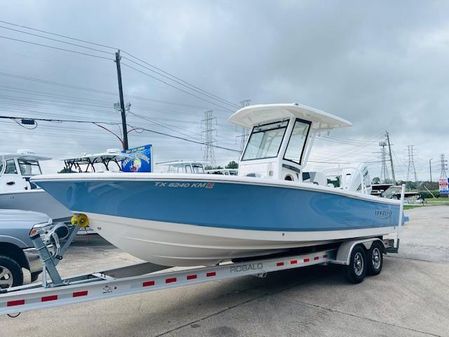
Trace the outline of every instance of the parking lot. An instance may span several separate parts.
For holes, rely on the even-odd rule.
[[[320,266],[274,273],[263,279],[247,277],[126,297],[24,313],[17,318],[0,317],[0,336],[7,336],[235,336],[449,336],[449,206],[440,206],[411,209],[406,212],[412,220],[404,227],[399,254],[386,256],[383,271],[380,275],[368,278],[361,284],[353,285],[347,283],[337,266]],[[138,260],[118,250],[96,236],[85,236],[78,239],[60,266],[63,275],[78,274],[113,267],[119,267]]]

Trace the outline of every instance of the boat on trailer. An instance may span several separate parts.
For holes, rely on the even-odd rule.
[[[378,238],[397,231],[398,219],[402,218],[399,201],[369,196],[365,174],[350,174],[357,182],[346,181],[347,188],[330,187],[327,183],[304,171],[314,138],[321,132],[343,127],[350,127],[351,123],[337,116],[310,107],[295,104],[273,104],[249,106],[236,111],[229,121],[252,130],[240,160],[238,176],[198,174],[118,173],[98,173],[51,175],[35,177],[33,181],[74,212],[86,214],[93,230],[119,248],[139,258],[159,265],[174,266],[214,265],[222,262],[286,252],[296,248],[325,245],[357,238]]]

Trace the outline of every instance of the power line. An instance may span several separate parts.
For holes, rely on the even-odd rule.
[[[177,136],[163,132],[158,131],[142,127],[138,128],[141,129],[145,131],[161,135],[166,136],[177,139],[192,143],[203,145],[207,145],[203,142],[194,140],[178,136]],[[212,147],[229,151],[239,153],[241,152],[237,149],[235,149],[213,144]]]
[[[0,20],[1,23],[7,24],[13,26],[35,31],[55,36],[61,37],[72,40],[102,47],[116,50],[120,48],[118,48],[106,45],[77,38],[67,36],[67,35],[60,34],[47,31],[23,25],[21,25],[2,20]]]
[[[19,75],[4,72],[0,71],[0,76],[10,77],[13,78],[49,85],[68,88],[88,92],[92,92],[116,97],[116,93],[95,89],[93,88],[71,85],[59,82],[51,81],[38,78]],[[205,109],[205,106],[198,106],[181,103],[162,100],[139,96],[133,95],[126,95],[127,97],[139,100],[149,101],[152,102],[169,105],[173,105],[191,108],[198,109]]]
[[[86,106],[112,110],[112,104],[111,106],[101,105],[89,103],[74,101],[67,100],[63,100],[56,98],[51,99],[49,98],[29,98],[21,96],[8,96],[2,95],[1,94],[0,99],[12,101],[25,102],[38,102],[50,103],[58,105],[59,104],[72,106],[73,104]]]
[[[117,122],[97,121],[80,120],[70,119],[65,119],[43,118],[33,118],[21,116],[8,116],[0,115],[0,119],[19,120],[32,120],[37,121],[52,122],[65,123],[63,122],[70,123],[91,124],[99,123],[100,124],[115,125],[119,125],[121,124]]]
[[[186,137],[191,137],[193,136],[182,132],[181,132],[174,127],[171,126],[163,123],[161,123],[146,117],[135,113],[130,111],[129,114],[136,117],[147,121],[154,124],[158,125],[172,131],[178,132],[177,133]]]
[[[95,48],[85,46],[78,44],[65,41],[48,37],[41,35],[23,31],[21,30],[16,29],[3,26],[0,25],[0,28],[6,29],[12,31],[18,32],[20,33],[38,37],[56,42],[62,43],[82,48],[89,50],[107,54],[110,56],[111,52],[106,52],[106,51]]]
[[[121,125],[120,122],[92,121],[88,120],[62,119],[48,118],[34,118],[22,116],[8,116],[0,115],[0,119],[5,119],[14,121],[23,120],[30,120],[47,122],[68,123],[88,124],[95,125],[99,124],[110,125]],[[207,143],[183,137],[178,136],[163,132],[139,126],[138,129],[157,134],[177,139],[196,144],[203,145]],[[240,152],[239,150],[213,144],[211,144],[212,147],[238,153]]]
[[[157,74],[166,78],[176,83],[181,85],[186,88],[208,97],[215,100],[219,101],[220,103],[229,105],[234,108],[238,108],[238,105],[209,92],[202,89],[167,72],[155,66],[128,53],[124,51],[123,53],[125,53],[145,64],[149,65],[150,67],[145,66],[129,58],[124,56],[123,58],[139,66]]]
[[[126,51],[122,50],[123,53],[131,57],[132,59],[128,57],[123,57],[129,61],[146,69],[177,83],[182,86],[203,95],[220,102],[220,103],[229,105],[236,109],[239,105],[207,91],[164,70]],[[118,48],[107,45],[76,38],[61,34],[51,32],[22,25],[15,24],[4,20],[0,20],[1,23],[21,28],[59,37],[105,48],[118,50]],[[3,26],[0,26],[2,28],[29,35],[75,46],[81,48],[83,48],[98,52],[109,54],[109,52],[95,48],[85,46],[57,39],[55,39],[45,36]],[[99,57],[89,54],[52,46],[40,44],[22,40],[5,37],[2,38],[28,43],[61,50],[75,52],[90,56]]]
[[[219,104],[208,100],[202,97],[183,89],[169,83],[157,77],[140,70],[132,66],[125,63],[122,63],[122,65],[126,66],[126,67],[134,70],[135,71],[154,79],[176,89],[201,100],[219,107],[223,109],[232,112],[234,111],[230,109],[223,106]]]
[[[108,60],[113,61],[113,59],[84,52],[76,51],[75,50],[58,47],[48,45],[29,41],[25,40],[18,39],[0,35],[0,38],[28,44],[44,47],[61,51],[63,51],[78,54],[91,57]]]

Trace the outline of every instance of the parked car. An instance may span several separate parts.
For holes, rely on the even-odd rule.
[[[45,229],[48,225],[49,230],[52,226],[52,220],[46,214],[29,211],[0,209],[0,288],[8,288],[14,286],[21,286],[24,282],[24,278],[23,269],[27,269],[31,275],[31,281],[34,282],[42,271],[42,266],[37,251],[33,246],[32,242],[29,236],[30,230],[35,226],[39,226]]]

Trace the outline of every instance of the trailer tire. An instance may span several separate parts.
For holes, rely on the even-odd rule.
[[[383,252],[384,248],[382,244],[378,241],[376,241],[372,243],[371,247],[368,252],[367,262],[368,262],[367,270],[367,274],[372,276],[377,275],[382,271],[383,263]]]
[[[350,262],[348,266],[346,266],[346,277],[349,282],[354,284],[361,283],[364,279],[366,275],[367,271],[367,256],[365,248],[359,244],[354,247],[351,252],[350,258]]]
[[[0,288],[6,288],[18,286],[23,285],[23,274],[21,266],[17,262],[10,258],[6,256],[0,256]]]
[[[36,273],[31,273],[31,282],[33,282],[37,281],[38,278],[41,272],[34,272]]]

